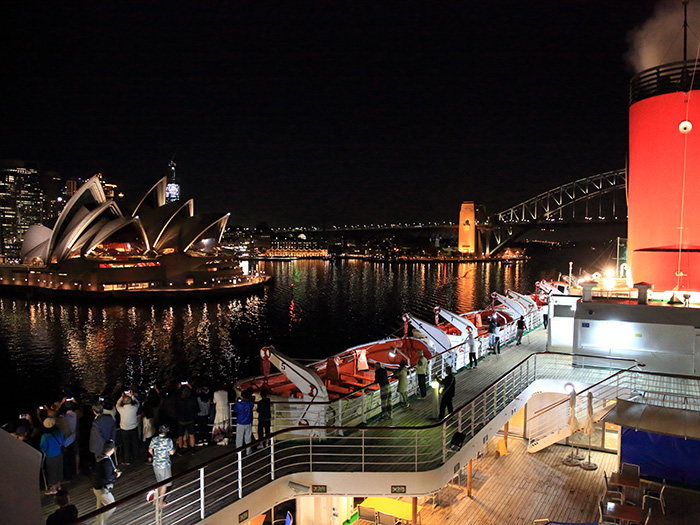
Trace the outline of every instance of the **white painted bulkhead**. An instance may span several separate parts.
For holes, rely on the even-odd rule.
[[[209,525],[239,523],[239,517],[245,514],[251,519],[278,504],[297,497],[297,506],[302,505],[304,521],[296,521],[303,525],[325,525],[329,524],[327,509],[334,501],[343,502],[342,497],[392,496],[391,485],[401,485],[407,487],[403,496],[422,496],[434,493],[446,485],[460,469],[465,467],[505,425],[533,396],[538,395],[538,406],[553,400],[562,399],[571,383],[563,380],[541,379],[532,383],[512,402],[439,468],[429,471],[409,472],[302,472],[282,477],[205,519],[202,523]],[[325,485],[327,492],[323,495],[300,494],[299,486],[310,487],[314,485]],[[582,383],[574,383],[577,392],[591,385]]]
[[[572,353],[608,357],[617,357],[636,360],[645,365],[644,371],[686,375],[699,375],[700,342],[698,334],[700,330],[700,309],[679,307],[590,302],[579,304],[575,312]]]
[[[548,309],[549,321],[547,331],[547,350],[554,352],[571,352],[573,343],[574,317],[577,303],[581,300],[580,296],[552,294],[549,298]]]

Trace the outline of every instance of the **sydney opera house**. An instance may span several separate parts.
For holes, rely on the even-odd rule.
[[[245,275],[239,263],[221,250],[220,241],[229,216],[194,215],[194,201],[165,203],[167,177],[162,178],[148,191],[131,213],[125,215],[114,201],[106,198],[99,178],[95,176],[89,180],[71,197],[52,228],[41,225],[30,226],[22,246],[22,265],[0,267],[0,286],[27,288],[31,290],[72,294],[97,293],[109,296],[131,296],[156,293],[166,295],[241,290],[264,284],[269,278],[262,275]]]

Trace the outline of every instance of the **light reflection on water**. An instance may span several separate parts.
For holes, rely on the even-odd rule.
[[[145,385],[205,377],[212,381],[230,382],[258,370],[258,351],[263,345],[272,343],[282,351],[299,358],[321,358],[349,347],[401,331],[401,314],[408,312],[432,321],[434,305],[460,312],[486,307],[491,290],[533,290],[535,277],[529,262],[510,266],[494,263],[437,264],[421,265],[367,263],[359,261],[299,261],[264,263],[266,273],[274,275],[274,283],[258,295],[203,302],[144,305],[77,305],[9,298],[0,298],[0,380],[14,391],[13,399],[20,403],[3,419],[50,401],[62,392],[85,396],[114,395],[125,386]]]

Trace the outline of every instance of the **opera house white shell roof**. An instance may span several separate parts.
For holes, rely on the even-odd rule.
[[[68,202],[58,218],[53,229],[40,225],[32,225],[26,234],[21,251],[23,262],[31,264],[55,264],[73,258],[155,257],[170,253],[184,253],[192,250],[201,251],[211,251],[218,244],[225,229],[229,214],[222,216],[198,216],[194,214],[194,204],[192,200],[165,204],[165,188],[168,180],[164,176],[146,193],[130,216],[125,216],[114,201],[106,198],[98,176],[94,176],[81,186]]]

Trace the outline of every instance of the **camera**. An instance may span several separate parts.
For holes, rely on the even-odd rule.
[[[67,401],[74,401],[74,398],[72,397],[70,397],[65,400]]]

